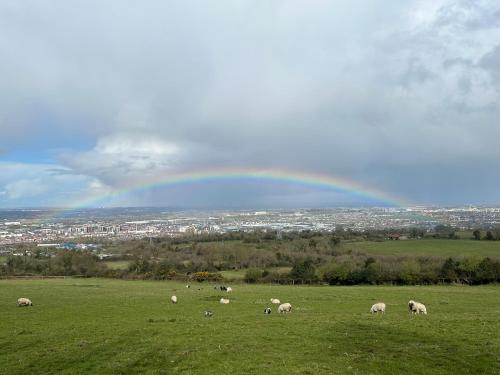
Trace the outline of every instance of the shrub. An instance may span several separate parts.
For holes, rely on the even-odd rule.
[[[292,269],[290,272],[290,276],[291,278],[300,282],[307,282],[316,281],[317,279],[316,273],[316,269],[313,263],[312,259],[309,258],[304,260],[297,260],[294,264]]]
[[[254,283],[260,281],[260,280],[263,276],[263,271],[259,269],[253,268],[251,268],[247,270],[244,277],[244,281],[247,283]]]
[[[191,275],[191,279],[199,282],[208,281],[219,281],[223,279],[223,276],[219,273],[213,273],[205,271],[199,271],[201,272],[196,272]]]

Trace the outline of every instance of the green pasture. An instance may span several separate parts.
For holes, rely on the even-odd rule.
[[[240,269],[238,270],[234,270],[220,271],[225,280],[232,280],[239,281],[243,280],[247,271],[247,269]],[[269,272],[275,272],[283,275],[288,273],[291,271],[291,267],[269,267],[265,269]]]
[[[106,261],[104,262],[108,268],[113,269],[119,270],[123,270],[127,269],[130,263],[129,261]]]
[[[0,374],[298,374],[500,374],[500,286],[429,286],[401,287],[390,286],[314,287],[236,284],[232,294],[216,291],[211,284],[197,283],[186,289],[185,283],[68,278],[39,280],[0,280]],[[410,298],[426,304],[429,315],[410,316],[405,305]],[[271,297],[293,304],[293,311],[286,315],[279,315],[269,301]],[[386,315],[372,315],[368,312],[371,304],[381,301],[387,303]],[[15,304],[17,297],[30,297],[35,306],[19,308]],[[220,297],[230,297],[230,305],[220,305]],[[273,307],[273,313],[268,316],[263,314],[264,307]],[[213,310],[213,318],[204,318],[204,310]],[[170,304],[170,297],[177,294],[178,304]]]
[[[453,240],[443,239],[419,239],[415,240],[405,240],[367,241],[345,242],[340,246],[344,249],[379,255],[420,255],[441,256],[445,257],[452,256],[461,256],[500,257],[500,241]]]
[[[461,256],[500,257],[500,241],[472,240],[468,232],[460,232],[460,237],[464,236],[468,239],[440,239],[430,238],[399,240],[367,241],[360,240],[344,241],[339,245],[339,249],[357,251],[375,255],[393,255],[440,256],[444,257],[453,256]],[[241,241],[225,241],[201,243],[197,246],[216,252],[230,250],[247,256],[251,256],[251,251],[272,251],[272,252],[289,249],[293,249],[300,242],[307,244],[309,240],[295,240],[297,241],[287,242],[264,241],[260,244],[250,243],[244,243]]]

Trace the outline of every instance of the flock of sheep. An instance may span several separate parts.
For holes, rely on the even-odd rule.
[[[292,306],[290,303],[285,303],[281,304],[280,300],[275,298],[271,298],[270,300],[272,304],[279,304],[278,311],[280,313],[286,313],[291,312]],[[222,286],[218,287],[214,287],[215,290],[219,289],[228,293],[230,293],[234,290],[231,287]],[[178,301],[177,295],[171,295],[171,302],[176,305]],[[229,304],[230,300],[227,298],[221,298],[219,302],[222,304]],[[210,311],[205,311],[204,313],[205,317],[212,317],[213,313]],[[271,314],[271,308],[267,307],[264,311],[265,314]],[[190,288],[189,283],[185,288]]]
[[[426,308],[424,304],[410,300],[408,303],[408,309],[410,313],[415,314],[427,314]],[[292,305],[289,303],[283,303],[282,305],[280,300],[275,298],[270,298],[270,303],[279,305],[278,309],[278,313],[289,313],[292,309]],[[382,302],[373,304],[369,312],[374,313],[380,313],[384,314],[386,309],[386,304]],[[222,291],[225,291],[229,293],[234,290],[230,287],[221,286],[218,288]],[[220,301],[221,304],[229,304],[230,300],[225,298],[221,298]],[[263,314],[271,314],[272,311],[270,307],[266,307]],[[174,294],[171,298],[172,303],[176,304],[178,300]],[[210,311],[205,311],[205,317],[210,317],[214,314]],[[190,285],[186,285],[186,288],[190,288]],[[218,289],[216,286],[214,289]]]
[[[413,314],[427,314],[426,308],[424,304],[410,300],[408,303],[408,310]],[[271,298],[270,301],[273,304],[278,305],[278,313],[289,313],[292,309],[292,305],[289,303],[283,303],[282,305],[280,300],[275,298]],[[380,313],[384,314],[386,309],[386,303],[380,302],[373,305],[370,310],[371,313]],[[30,306],[34,306],[31,300],[27,298],[22,297],[17,300],[17,307]],[[234,290],[230,287],[220,286],[220,290],[227,291],[225,292],[230,293]],[[176,305],[178,301],[177,295],[171,296],[171,302]],[[221,298],[220,301],[221,304],[229,304],[230,300],[226,298]],[[213,313],[210,311],[205,311],[204,313],[205,317],[212,317]],[[264,310],[264,314],[271,314],[272,311],[270,307],[268,307]],[[190,289],[190,284],[185,287]]]

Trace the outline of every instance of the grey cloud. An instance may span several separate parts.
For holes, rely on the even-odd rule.
[[[496,87],[500,92],[500,45],[498,45],[482,57],[479,63],[480,66],[491,74],[496,83]]]
[[[55,115],[54,133],[69,128],[75,135],[93,138],[94,147],[59,152],[57,162],[77,175],[91,176],[107,186],[119,187],[152,176],[213,167],[246,166],[295,169],[342,176],[416,199],[446,200],[447,177],[435,168],[428,169],[433,177],[420,183],[413,176],[424,176],[423,171],[437,160],[444,169],[458,171],[466,161],[481,164],[500,157],[496,141],[500,135],[497,123],[500,114],[497,65],[500,27],[494,15],[500,13],[500,5],[491,1],[400,2],[352,1],[339,2],[263,1],[227,1],[207,2],[155,1],[144,4],[92,1],[58,4],[49,1],[4,3],[0,16],[0,52],[7,57],[0,62],[2,84],[0,96],[6,104],[0,109],[0,122],[6,143],[36,137],[45,130],[32,125],[40,108]],[[138,147],[152,138],[160,148],[176,145],[176,152],[169,154]],[[105,149],[121,138],[124,148]],[[471,195],[471,190],[463,189],[464,198]],[[258,196],[273,196],[261,189]]]

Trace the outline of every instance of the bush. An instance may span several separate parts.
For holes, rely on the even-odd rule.
[[[317,281],[316,269],[313,263],[312,259],[309,258],[304,260],[297,260],[294,264],[292,269],[290,272],[290,277],[293,279],[302,283],[306,282]]]
[[[205,271],[200,271],[202,272],[196,272],[191,275],[191,279],[195,281],[201,282],[206,281],[219,281],[223,279],[223,276],[219,273],[213,273]]]
[[[263,271],[259,269],[253,268],[251,268],[247,270],[244,277],[244,281],[247,283],[255,283],[259,281],[263,276]]]

